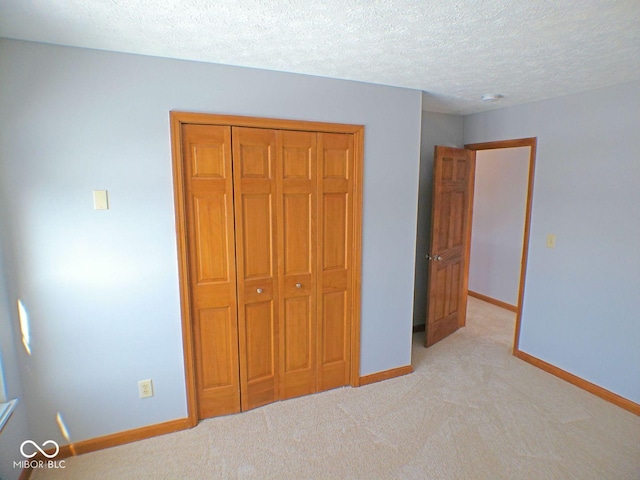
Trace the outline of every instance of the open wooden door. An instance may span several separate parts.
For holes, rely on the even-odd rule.
[[[465,325],[467,297],[467,266],[469,256],[470,204],[475,152],[463,149],[436,146],[434,157],[434,177],[430,253],[427,257],[429,261],[426,336],[425,345],[428,347],[441,340]]]

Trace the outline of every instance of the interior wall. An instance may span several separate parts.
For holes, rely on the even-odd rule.
[[[465,116],[465,144],[528,137],[538,137],[529,252],[520,340],[520,350],[640,404],[640,324],[638,320],[638,293],[640,289],[640,257],[637,246],[640,235],[637,207],[640,203],[640,134],[640,81],[520,106]],[[547,233],[557,234],[556,249],[545,248]]]
[[[513,306],[517,306],[520,278],[529,167],[530,147],[508,148],[476,151],[476,158],[472,229],[469,272],[469,290],[503,302]]]
[[[426,259],[430,246],[430,235],[433,176],[434,148],[437,145],[462,148],[463,144],[463,116],[429,112],[422,112],[420,158],[418,209],[414,294],[413,325],[424,325],[426,321],[427,287],[428,277],[428,263]]]
[[[3,216],[5,201],[0,194],[0,368],[7,400],[19,399],[11,416],[0,433],[0,479],[9,480],[17,480],[20,476],[21,468],[13,468],[13,462],[20,462],[24,460],[19,449],[22,442],[30,436],[21,384],[16,345],[20,345],[17,328],[18,326],[17,309],[9,300],[6,277],[10,275],[10,259],[4,260],[2,254],[7,231]]]
[[[12,205],[7,219],[11,234],[10,255],[14,258],[16,273],[9,286],[14,302],[20,297],[30,314],[33,355],[18,352],[31,429],[36,441],[51,439],[65,443],[54,418],[60,413],[74,442],[187,416],[178,287],[169,119],[169,110],[193,111],[365,125],[361,355],[361,376],[410,364],[420,136],[421,91],[260,70],[40,44],[2,39],[0,43],[0,186]],[[93,189],[108,189],[110,210],[93,211]],[[153,378],[155,397],[139,400],[137,380]]]

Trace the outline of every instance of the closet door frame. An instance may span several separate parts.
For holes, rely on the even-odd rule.
[[[192,320],[191,290],[188,257],[186,201],[184,183],[185,177],[184,160],[182,150],[182,125],[187,124],[247,127],[283,130],[353,134],[354,143],[353,214],[353,241],[351,246],[352,276],[350,288],[352,293],[352,306],[350,318],[350,386],[355,387],[360,385],[360,340],[361,292],[362,214],[362,195],[364,152],[364,126],[358,125],[225,115],[170,111],[175,212],[183,345],[188,416],[189,426],[194,427],[199,422],[198,413],[196,382],[196,360],[194,348],[194,332]]]

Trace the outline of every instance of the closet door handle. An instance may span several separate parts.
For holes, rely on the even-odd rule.
[[[261,294],[263,291],[263,289],[259,288],[256,290],[258,294]]]
[[[302,286],[302,284],[301,283],[297,283],[295,284],[296,288],[300,289]]]

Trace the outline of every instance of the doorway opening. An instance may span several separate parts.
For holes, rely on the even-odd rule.
[[[469,237],[467,248],[466,276],[468,280],[468,294],[516,313],[512,354],[516,354],[518,350],[525,285],[533,191],[536,150],[536,138],[518,139],[465,145],[466,149],[474,151],[475,155],[469,209]],[[528,160],[526,167],[527,178],[516,189],[526,188],[524,203],[524,220],[521,224],[521,247],[517,246],[518,226],[514,225],[516,218],[503,230],[492,234],[502,235],[509,245],[490,245],[482,240],[483,230],[491,229],[492,218],[482,218],[477,215],[485,215],[488,211],[474,211],[475,196],[484,194],[474,189],[478,175],[483,175],[482,170],[478,171],[478,160],[482,162],[491,158],[498,169],[501,163]],[[504,271],[493,271],[494,279],[487,275],[482,279],[482,271],[486,274],[493,268]],[[478,209],[491,209],[490,202],[480,203]],[[483,284],[484,279],[485,290],[481,293],[478,286]],[[496,153],[490,157],[482,155],[489,151]],[[520,252],[509,252],[508,249],[516,249]],[[517,281],[517,289],[510,283]],[[519,257],[519,266],[514,257]],[[501,219],[509,223],[508,217]],[[514,155],[506,155],[509,151]]]

